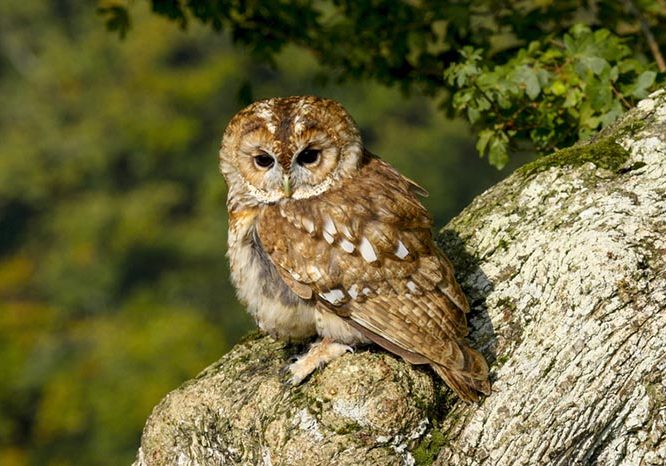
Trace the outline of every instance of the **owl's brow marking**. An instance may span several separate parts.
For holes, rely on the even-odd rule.
[[[261,119],[264,123],[267,129],[272,135],[275,134],[277,127],[273,121],[275,114],[272,109],[271,101],[265,101],[258,104],[255,110],[257,117]],[[262,124],[258,122],[259,126]]]
[[[253,132],[262,127],[262,123],[258,121],[254,120],[256,121],[251,121],[244,125],[241,131],[241,136],[245,136]]]
[[[294,126],[294,133],[299,134],[303,132],[306,128],[305,127],[304,117],[300,116],[295,119]]]
[[[295,120],[293,128],[295,134],[299,134],[317,127],[317,122],[305,116],[299,115]]]
[[[290,132],[293,119],[291,116],[284,118],[280,120],[275,136],[277,139],[283,141],[284,144],[288,141],[291,131]]]

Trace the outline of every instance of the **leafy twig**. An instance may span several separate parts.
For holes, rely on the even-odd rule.
[[[627,101],[623,95],[617,88],[614,84],[613,82],[610,83],[614,94],[618,97],[626,109],[628,109],[632,107],[632,105]]]

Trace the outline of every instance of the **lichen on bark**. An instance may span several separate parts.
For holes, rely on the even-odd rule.
[[[399,465],[409,461],[408,447],[428,428],[435,405],[435,389],[430,373],[408,366],[394,357],[378,351],[365,351],[342,357],[316,373],[308,382],[296,387],[289,386],[283,370],[291,356],[303,351],[302,347],[281,343],[269,337],[254,336],[239,345],[193,380],[172,392],[156,407],[146,426],[137,465],[203,464],[344,465],[358,464],[360,458],[373,464]]]
[[[451,425],[446,418],[441,427],[451,440],[441,451],[436,464],[639,464],[663,464],[666,460],[665,408],[656,401],[663,391],[666,368],[666,340],[662,337],[666,317],[666,93],[660,92],[650,97],[594,141],[553,155],[535,166],[521,170],[480,197],[448,226],[443,247],[463,245],[468,254],[476,258],[478,265],[460,278],[474,305],[471,321],[472,336],[493,362],[494,393],[479,407],[458,406],[462,419]]]
[[[257,336],[243,342],[193,380],[169,394],[154,410],[146,425],[135,465],[204,464],[326,465],[381,464],[495,465],[570,464],[666,464],[666,339],[663,332],[666,327],[666,91],[655,93],[592,141],[561,151],[517,172],[482,195],[440,232],[440,242],[454,263],[460,280],[471,301],[470,341],[485,354],[491,365],[493,393],[477,405],[458,402],[428,369],[414,367],[378,349],[362,349],[332,362],[298,387],[287,386],[282,371],[291,356],[305,349]]]

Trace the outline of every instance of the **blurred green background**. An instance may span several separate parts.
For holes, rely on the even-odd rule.
[[[195,23],[185,32],[151,13],[143,1],[132,5],[134,28],[123,42],[107,31],[88,0],[4,0],[0,5],[0,322],[0,465],[129,465],[138,446],[141,429],[152,407],[167,393],[220,357],[253,325],[236,300],[227,276],[225,184],[217,169],[217,153],[222,132],[229,118],[252,98],[312,93],[340,100],[360,123],[367,146],[427,188],[432,195],[426,201],[440,226],[465,206],[474,196],[511,172],[511,166],[500,173],[475,155],[470,132],[463,123],[445,120],[432,101],[369,83],[328,84],[323,70],[303,50],[287,49],[278,58],[276,68],[255,62],[244,50],[232,47],[228,38]]]

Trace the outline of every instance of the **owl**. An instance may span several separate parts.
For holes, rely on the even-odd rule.
[[[347,111],[338,102],[310,95],[258,101],[236,114],[225,129],[220,152],[220,169],[228,185],[227,205],[229,213],[228,254],[232,280],[238,296],[255,319],[260,329],[278,339],[303,340],[316,336],[321,337],[288,368],[291,383],[299,384],[314,370],[359,345],[374,343],[414,364],[428,364],[463,400],[476,401],[480,393],[489,394],[488,367],[482,355],[463,340],[468,332],[465,314],[470,306],[454,277],[452,265],[432,240],[432,218],[419,200],[425,190],[364,148],[359,129]]]

